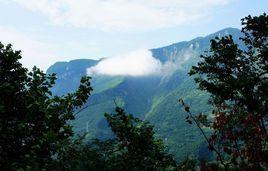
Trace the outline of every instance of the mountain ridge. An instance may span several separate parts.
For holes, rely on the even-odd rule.
[[[191,154],[198,155],[203,158],[207,156],[200,156],[199,151],[206,149],[204,140],[196,127],[185,122],[185,115],[178,103],[177,99],[182,98],[191,105],[194,113],[202,112],[206,113],[210,113],[210,107],[207,103],[209,96],[205,93],[197,90],[193,78],[188,76],[188,72],[192,65],[194,65],[200,60],[199,56],[206,50],[209,50],[210,40],[216,36],[224,36],[230,33],[233,37],[235,42],[239,42],[241,35],[240,30],[233,28],[227,28],[206,36],[193,39],[189,41],[178,42],[161,48],[150,49],[153,56],[164,64],[167,62],[171,62],[178,66],[172,73],[166,76],[156,76],[158,75],[136,77],[128,76],[93,75],[92,79],[93,93],[87,103],[88,107],[78,115],[73,123],[76,133],[88,133],[88,138],[95,138],[106,139],[112,136],[112,135],[103,116],[105,112],[112,113],[115,107],[114,100],[129,113],[131,113],[138,117],[149,121],[155,126],[155,130],[158,136],[162,138],[172,154],[174,154],[177,160],[181,160]],[[56,72],[58,79],[55,86],[52,90],[53,94],[59,95],[68,93],[76,89],[79,84],[80,76],[87,74],[87,68],[97,65],[98,60],[83,59],[54,64],[48,69],[47,73]]]

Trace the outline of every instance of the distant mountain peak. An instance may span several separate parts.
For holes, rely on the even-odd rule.
[[[158,59],[163,63],[168,62],[166,61],[173,60],[169,57],[175,58],[175,56],[179,56],[183,54],[179,53],[184,51],[188,48],[192,48],[194,49],[199,48],[199,50],[203,50],[208,48],[210,44],[210,40],[216,37],[216,36],[220,37],[225,36],[230,34],[233,35],[234,39],[237,40],[238,40],[238,38],[242,36],[242,34],[240,30],[236,28],[228,27],[229,28],[225,28],[216,32],[203,37],[198,37],[188,41],[183,41],[166,46],[158,48],[150,49],[152,52],[154,57]],[[173,53],[168,53],[171,52]]]

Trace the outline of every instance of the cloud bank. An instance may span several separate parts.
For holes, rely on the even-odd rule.
[[[102,60],[95,66],[88,68],[87,71],[88,75],[92,76],[93,75],[98,75],[121,76],[146,76],[150,75],[161,76],[165,76],[163,77],[169,76],[175,71],[179,69],[184,69],[188,67],[187,62],[192,58],[196,56],[193,43],[187,48],[183,49],[179,52],[171,52],[170,56],[171,56],[169,60],[164,63],[157,59],[152,56],[152,52],[150,50],[142,49],[131,52],[127,54],[114,57],[108,58]],[[197,42],[195,46],[200,46]]]
[[[87,71],[89,75],[99,74],[106,75],[114,76],[119,75],[135,76],[139,76],[156,75],[160,73],[163,66],[162,66],[161,62],[153,57],[151,51],[147,50],[137,50],[127,54],[110,58],[105,59],[99,62],[96,66],[90,68],[89,67]]]
[[[189,23],[203,19],[211,15],[211,11],[218,7],[223,7],[233,0],[153,0],[14,0],[12,1],[28,10],[39,13],[46,17],[51,24],[60,25],[69,25],[81,28],[88,28],[100,30],[111,31],[117,30],[118,31],[146,31],[172,27]]]

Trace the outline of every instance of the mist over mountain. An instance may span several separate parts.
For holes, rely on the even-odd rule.
[[[79,59],[67,62],[58,62],[48,68],[47,73],[57,73],[57,79],[56,84],[52,90],[55,95],[61,95],[73,91],[78,87],[81,76],[88,74],[92,76],[93,93],[86,104],[87,108],[77,115],[73,123],[76,133],[83,133],[88,132],[88,138],[96,138],[105,139],[112,136],[111,131],[107,128],[107,124],[103,114],[113,112],[116,104],[126,109],[126,111],[143,119],[148,120],[154,125],[158,136],[164,139],[169,151],[178,159],[182,159],[191,154],[201,155],[199,157],[209,157],[204,140],[197,128],[185,122],[185,114],[181,109],[177,99],[182,98],[194,108],[193,113],[199,112],[210,113],[210,107],[207,103],[208,98],[208,94],[197,90],[194,81],[187,74],[191,66],[195,65],[200,60],[199,56],[205,51],[209,50],[210,40],[216,36],[223,36],[231,34],[237,44],[241,35],[240,30],[233,28],[227,28],[204,37],[199,37],[189,41],[184,41],[167,46],[148,50],[140,50],[116,57],[98,60],[84,59]]]

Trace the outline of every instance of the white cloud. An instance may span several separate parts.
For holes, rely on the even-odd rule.
[[[229,3],[230,0],[152,0],[12,0],[29,10],[40,13],[47,17],[52,24],[61,25],[70,25],[81,28],[90,28],[109,31],[113,30],[120,31],[146,31],[156,29],[173,27],[194,21],[204,18],[208,15],[210,15],[210,11],[216,7],[221,7]]]
[[[122,55],[104,59],[95,66],[88,68],[87,71],[88,75],[94,75],[101,74],[99,75],[120,76],[143,76],[154,75],[166,77],[171,75],[175,71],[187,67],[187,62],[192,58],[196,56],[194,48],[192,43],[189,47],[184,49],[180,53],[175,52],[170,54],[170,58],[164,63],[162,63],[157,59],[152,56],[152,52],[150,50],[142,49],[131,52],[127,54]]]
[[[128,53],[128,54],[110,58],[105,59],[99,62],[96,66],[89,68],[88,69],[88,73],[89,75],[98,74],[109,75],[113,76],[117,75],[138,76],[142,76],[159,74],[162,68],[162,65],[160,61],[152,57],[151,51],[147,50],[138,50]]]

